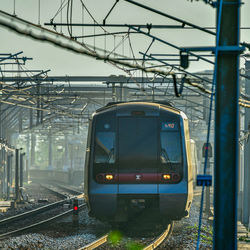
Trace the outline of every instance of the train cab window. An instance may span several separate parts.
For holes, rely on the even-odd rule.
[[[115,149],[114,151],[115,145],[115,133],[113,132],[98,132],[96,133],[95,144],[95,155],[94,160],[95,158],[95,163],[108,163],[110,164],[115,162]]]
[[[180,133],[178,132],[161,132],[161,162],[164,163],[181,163],[182,161],[182,157],[180,141]]]
[[[176,163],[181,163],[182,161],[182,154],[181,145],[180,130],[179,132],[178,126],[176,122],[162,122],[161,133],[160,135],[161,139],[161,153],[160,155],[161,163],[166,164],[171,163],[169,164]]]

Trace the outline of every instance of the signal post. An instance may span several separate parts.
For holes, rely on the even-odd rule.
[[[74,227],[78,227],[79,225],[79,203],[77,198],[74,198],[73,201],[73,211],[72,222]]]

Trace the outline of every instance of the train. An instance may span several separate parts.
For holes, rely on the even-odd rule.
[[[103,221],[121,223],[131,220],[139,214],[145,213],[147,218],[158,218],[163,222],[178,220],[189,215],[193,194],[193,175],[188,120],[187,116],[180,110],[176,108],[170,103],[162,101],[130,101],[128,102],[112,102],[94,112],[89,122],[85,162],[84,185],[84,191],[89,211],[89,215]]]

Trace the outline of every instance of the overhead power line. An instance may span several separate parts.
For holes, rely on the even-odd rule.
[[[216,33],[212,31],[204,29],[204,28],[197,25],[191,23],[187,21],[175,17],[160,11],[147,6],[137,2],[130,0],[123,0],[132,4],[148,10],[155,13],[165,17],[173,20],[178,22],[182,24],[183,28],[186,25],[199,30],[210,34],[212,35],[216,35]]]
[[[20,34],[31,37],[37,40],[46,41],[62,48],[72,51],[76,53],[85,55],[94,58],[123,66],[138,69],[144,72],[148,73],[152,73],[160,75],[167,76],[175,74],[175,73],[171,71],[167,71],[151,68],[147,68],[142,66],[138,64],[132,64],[124,61],[120,61],[115,58],[105,55],[101,55],[94,51],[91,51],[86,45],[79,42],[71,39],[63,35],[58,33],[39,26],[20,18],[14,16],[7,13],[3,11],[0,11],[1,18],[0,19],[0,25],[8,28]],[[210,90],[205,89],[203,86],[193,83],[189,83],[193,86],[197,87],[203,92],[209,94]],[[242,102],[238,103],[242,106],[250,108],[250,105],[244,103],[240,100]],[[18,22],[25,27],[20,27],[15,24]],[[36,33],[35,30],[40,31],[40,34]],[[57,39],[61,38],[62,40]],[[61,41],[64,40],[65,42]]]
[[[94,58],[109,62],[112,62],[124,66],[132,68],[136,68],[149,73],[153,73],[167,75],[171,75],[173,72],[167,72],[162,70],[148,69],[139,65],[128,63],[129,62],[120,61],[112,57],[98,54],[97,52],[92,51],[91,52],[87,46],[79,42],[69,38],[68,37],[48,29],[39,26],[20,18],[11,15],[3,11],[0,11],[0,15],[4,18],[0,18],[0,25],[8,28],[20,34],[31,37],[37,40],[46,41],[62,48],[72,51],[76,53],[85,55]],[[18,22],[25,27],[21,27],[16,25],[17,21]],[[36,33],[35,30],[41,32],[40,34]],[[63,40],[58,40],[61,38]]]

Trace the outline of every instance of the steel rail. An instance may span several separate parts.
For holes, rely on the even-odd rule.
[[[55,216],[50,218],[34,224],[27,226],[23,228],[19,229],[6,233],[0,235],[0,239],[3,239],[20,233],[36,227],[42,226],[53,221],[68,215],[74,211],[75,210],[71,209],[70,210]],[[83,204],[79,206],[79,209],[81,209],[87,205],[88,204]]]
[[[9,223],[10,223],[23,219],[30,217],[34,215],[39,214],[41,213],[49,210],[60,206],[67,202],[69,202],[69,200],[63,200],[54,203],[43,206],[27,212],[23,213],[7,218],[0,221],[0,227]]]
[[[66,192],[70,192],[75,195],[81,195],[84,193],[82,192],[81,192],[75,189],[61,185],[62,184],[51,184],[54,185],[62,189],[63,190],[68,191]]]
[[[79,250],[91,250],[96,248],[102,245],[108,241],[108,234],[105,235],[93,242],[83,247],[78,249]]]
[[[144,250],[150,250],[155,249],[165,240],[169,237],[172,231],[174,222],[171,222],[168,226],[166,230],[158,237],[149,245],[144,248]],[[109,234],[107,234],[105,235],[83,247],[78,249],[79,250],[92,250],[106,243],[107,243]]]
[[[70,198],[66,195],[60,193],[47,187],[40,184],[41,187],[45,188],[50,191],[50,192],[63,199],[64,200],[59,201],[43,206],[24,213],[19,214],[2,220],[0,220],[0,227],[8,223],[9,223],[23,219],[27,218],[27,217],[41,213],[49,210],[60,206],[72,199],[73,198]]]
[[[66,195],[52,189],[46,186],[41,184],[40,182],[39,185],[45,189],[46,189],[53,194],[54,194],[59,197],[63,199],[67,199],[70,198]]]
[[[170,236],[173,229],[174,224],[172,221],[168,226],[166,230],[157,238],[149,245],[144,248],[144,250],[152,250],[157,248],[164,240],[168,239],[169,235]]]

